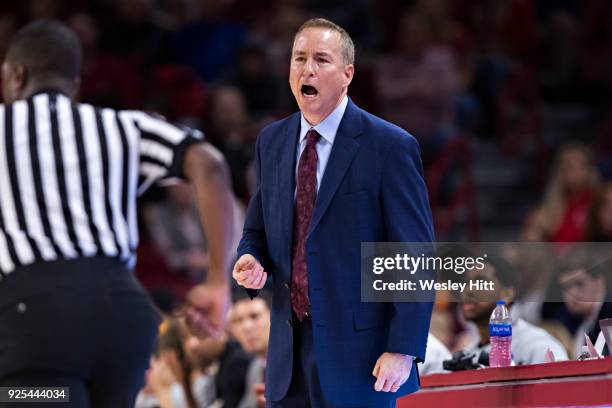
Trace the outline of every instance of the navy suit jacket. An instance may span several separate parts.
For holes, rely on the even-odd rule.
[[[415,363],[408,381],[395,393],[375,392],[372,372],[376,361],[383,352],[403,353],[424,360],[432,308],[432,302],[408,303],[361,303],[360,260],[361,242],[433,242],[434,235],[430,210],[417,141],[404,130],[364,111],[349,100],[338,130],[318,193],[307,238],[306,247],[315,359],[323,392],[329,402],[338,406],[360,406],[384,402],[417,390],[419,382]],[[272,278],[273,295],[269,349],[266,373],[266,397],[273,401],[282,400],[291,382],[293,359],[292,309],[290,304],[291,258],[294,204],[296,153],[300,124],[300,112],[264,127],[257,140],[255,161],[258,184],[249,206],[238,255],[251,254],[259,260]]]

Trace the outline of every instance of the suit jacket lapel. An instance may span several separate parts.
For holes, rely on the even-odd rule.
[[[332,199],[352,161],[360,145],[357,138],[362,132],[361,113],[354,103],[349,99],[347,106],[339,127],[317,196],[313,215],[309,229],[309,234],[314,230],[330,204]]]
[[[281,204],[282,216],[281,220],[287,220],[282,225],[283,241],[292,244],[292,237],[294,210],[295,172],[297,149],[297,143],[299,132],[300,116],[299,111],[289,120],[284,132],[282,140],[280,144],[278,156],[280,159],[277,165],[279,181],[279,190],[278,197]]]

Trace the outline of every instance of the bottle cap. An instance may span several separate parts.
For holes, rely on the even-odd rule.
[[[500,300],[495,303],[498,305],[504,305],[507,303],[503,300]]]

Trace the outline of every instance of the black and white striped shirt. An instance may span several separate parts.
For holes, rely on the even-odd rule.
[[[99,109],[87,104],[75,103],[61,93],[46,91],[8,105],[0,105],[0,279],[23,266],[38,262],[101,255],[118,258],[129,264],[133,264],[138,240],[136,197],[158,180],[181,176],[183,156],[188,145],[204,140],[202,133],[177,127],[161,119],[139,111],[116,111],[112,109]]]

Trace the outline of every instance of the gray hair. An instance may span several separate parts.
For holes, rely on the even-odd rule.
[[[354,64],[355,58],[355,49],[353,41],[347,31],[338,25],[329,20],[322,18],[314,18],[308,20],[300,26],[294,37],[294,45],[298,35],[304,30],[308,28],[320,28],[332,30],[340,34],[341,40],[341,48],[343,60],[346,65]]]

